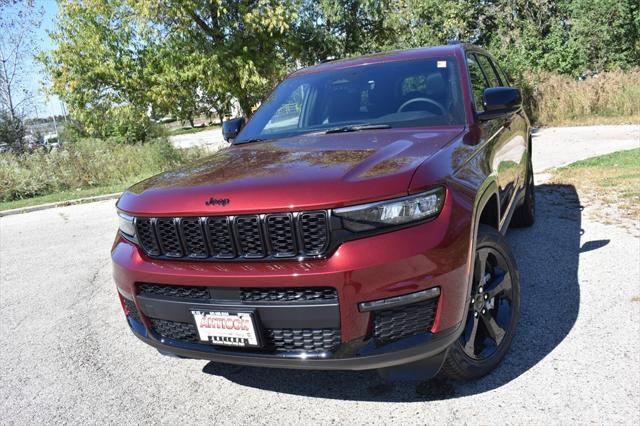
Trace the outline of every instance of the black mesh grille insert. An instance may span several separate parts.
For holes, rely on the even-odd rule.
[[[330,351],[336,348],[341,342],[339,329],[264,329],[265,349],[280,352],[319,352]],[[162,337],[182,341],[207,344],[199,339],[198,333],[195,324],[155,319],[150,319],[155,332]]]
[[[232,258],[236,255],[228,218],[226,217],[212,217],[207,219],[207,227],[209,235],[209,242],[215,256],[222,258]]]
[[[304,252],[309,255],[314,255],[321,254],[325,249],[328,241],[327,220],[327,216],[325,212],[311,212],[309,213],[304,213],[300,215],[300,220]]]
[[[142,283],[137,285],[140,294],[151,296],[157,296],[184,299],[191,299],[208,300],[210,297],[208,287],[171,285],[163,285]]]
[[[129,313],[129,317],[134,320],[140,323],[142,322],[138,311],[136,307],[134,302],[128,299],[124,298],[123,297],[124,303]]]
[[[155,236],[153,227],[151,219],[147,218],[136,218],[136,227],[137,237],[142,247],[146,253],[152,256],[156,256],[160,255],[160,252],[157,240]]]
[[[158,218],[156,227],[161,249],[163,254],[168,257],[182,257],[182,251],[174,218]]]
[[[241,300],[249,302],[290,302],[329,301],[338,301],[337,292],[334,288],[326,287],[311,287],[307,288],[241,288]]]
[[[166,338],[190,342],[200,342],[197,330],[195,324],[172,321],[167,320],[155,319],[152,318],[151,321],[154,331],[159,335]]]
[[[184,218],[180,220],[180,225],[184,238],[185,248],[189,257],[198,258],[204,258],[208,257],[208,251],[200,220],[199,218]]]
[[[241,253],[246,257],[263,257],[265,253],[264,247],[261,235],[260,222],[258,216],[244,216],[236,218],[236,224]]]
[[[329,223],[326,211],[299,213],[281,213],[262,215],[199,217],[174,218],[170,217],[136,219],[137,237],[144,252],[151,257],[218,260],[231,259],[294,258],[301,256],[318,256],[325,253],[329,245]]]
[[[424,301],[374,313],[374,337],[382,343],[387,343],[401,338],[428,332],[432,326],[435,317],[437,302],[438,299],[433,299]]]
[[[294,256],[296,253],[296,249],[292,216],[290,215],[269,215],[266,220],[268,229],[268,233],[272,251],[274,256]]]
[[[265,334],[268,341],[272,344],[276,351],[287,351],[316,352],[331,351],[337,347],[340,343],[340,329],[267,329]]]

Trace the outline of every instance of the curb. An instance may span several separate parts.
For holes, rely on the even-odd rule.
[[[103,195],[83,198],[72,200],[63,201],[32,206],[0,211],[0,217],[32,212],[37,211],[54,208],[73,205],[82,204],[118,198],[122,193],[114,193]]]

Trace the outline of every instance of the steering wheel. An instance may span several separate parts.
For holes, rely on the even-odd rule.
[[[423,102],[431,104],[435,106],[440,110],[441,114],[442,115],[446,115],[446,111],[444,106],[438,102],[428,98],[422,97],[417,97],[419,98],[414,98],[409,100],[405,102],[398,108],[397,113],[402,112],[404,108],[413,103],[419,102]]]

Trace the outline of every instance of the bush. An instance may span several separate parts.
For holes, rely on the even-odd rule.
[[[617,71],[605,72],[588,77],[583,82],[570,77],[544,72],[524,76],[519,83],[523,90],[527,109],[533,121],[543,125],[584,124],[595,124],[599,122],[607,122],[607,119],[616,118],[620,121],[636,121],[640,116],[640,68],[635,68],[628,71]]]
[[[3,153],[0,157],[0,201],[10,201],[69,190],[119,184],[125,185],[150,176],[202,155],[205,151],[197,150],[177,150],[165,139],[158,139],[145,144],[122,144],[118,140],[82,139],[51,152],[39,151],[32,154]]]

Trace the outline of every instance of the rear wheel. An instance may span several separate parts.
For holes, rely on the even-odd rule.
[[[476,246],[471,296],[464,331],[458,340],[451,347],[441,373],[454,380],[472,380],[484,376],[498,365],[509,349],[518,323],[520,294],[518,271],[511,251],[504,237],[496,230],[485,225],[480,225]]]

